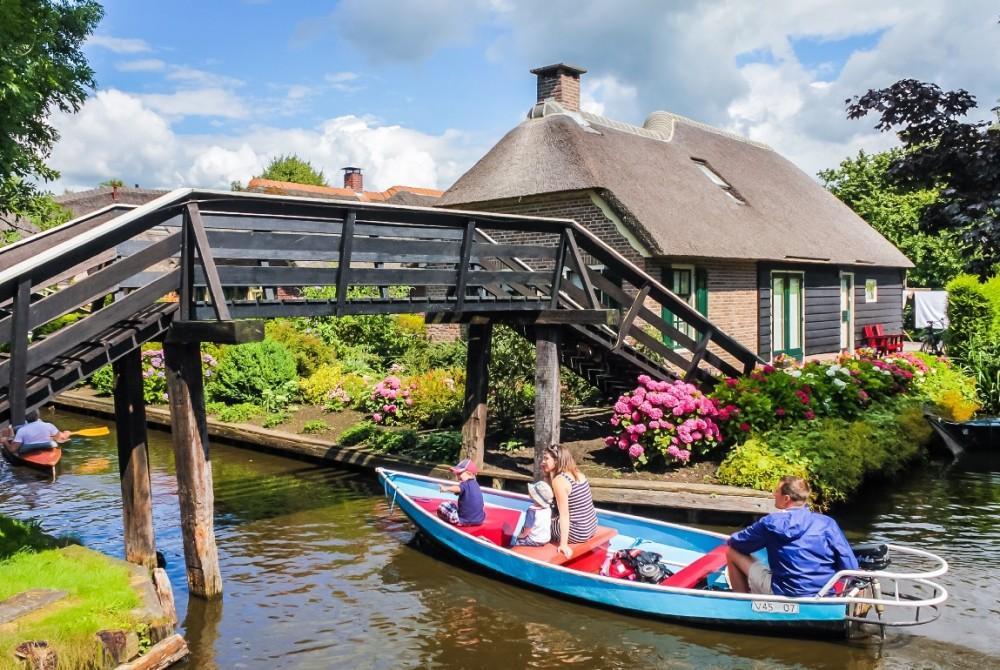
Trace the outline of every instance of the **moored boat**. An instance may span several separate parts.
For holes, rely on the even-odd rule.
[[[60,447],[51,447],[33,448],[33,445],[25,445],[28,449],[23,452],[12,452],[4,445],[0,449],[6,459],[13,465],[31,468],[45,473],[55,477],[56,468],[62,457],[62,451]]]
[[[568,560],[554,546],[509,548],[510,540],[518,532],[531,499],[522,494],[483,488],[487,519],[481,526],[457,527],[437,517],[437,505],[451,497],[438,491],[438,486],[447,481],[379,468],[378,472],[387,496],[412,520],[419,530],[455,555],[503,578],[589,604],[616,609],[647,618],[667,619],[696,625],[786,632],[847,633],[853,623],[875,623],[885,626],[913,626],[937,619],[940,605],[948,598],[947,590],[931,580],[947,572],[947,562],[927,551],[896,545],[885,545],[894,557],[924,565],[924,569],[894,572],[883,569],[838,572],[815,597],[800,598],[736,593],[729,589],[725,568],[726,536],[711,531],[598,509],[599,531],[590,541],[575,546]],[[633,548],[657,554],[666,570],[655,583],[609,576],[607,569],[610,558]]]
[[[1000,450],[1000,417],[982,417],[962,422],[951,421],[940,416],[929,410],[925,410],[925,416],[951,454],[956,457],[967,451],[995,451]]]

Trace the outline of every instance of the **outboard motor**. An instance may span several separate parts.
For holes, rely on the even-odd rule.
[[[867,571],[876,571],[885,570],[891,563],[888,546],[884,543],[867,543],[851,546],[859,564],[859,569]]]

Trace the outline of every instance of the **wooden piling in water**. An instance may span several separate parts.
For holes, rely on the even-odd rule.
[[[474,460],[478,468],[482,470],[485,451],[485,439],[487,427],[487,402],[493,326],[491,322],[481,324],[475,323],[469,325],[468,340],[468,350],[463,413],[462,440],[462,457]]]
[[[142,372],[141,351],[137,346],[113,363],[114,382],[114,397],[119,471],[121,479],[125,556],[127,561],[151,568],[156,568],[156,553],[153,521],[151,489],[147,445],[147,433]]]
[[[222,584],[213,524],[214,495],[205,410],[200,348],[200,344],[196,342],[173,343],[165,342],[164,346],[169,402],[171,417],[183,541],[189,589],[192,595],[210,598],[222,595]]]
[[[560,442],[560,380],[559,329],[554,326],[538,326],[535,330],[536,353],[534,430],[535,452],[533,473],[536,480],[542,477],[541,464],[545,449]]]

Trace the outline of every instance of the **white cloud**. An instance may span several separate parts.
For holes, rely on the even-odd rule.
[[[63,173],[61,179],[51,186],[55,190],[88,188],[105,179],[115,177],[147,187],[169,188],[183,186],[226,188],[233,179],[243,181],[260,172],[273,155],[295,153],[324,171],[335,185],[337,172],[344,165],[359,165],[365,169],[366,188],[383,189],[396,184],[446,188],[489,147],[473,146],[467,135],[451,130],[434,135],[395,125],[384,125],[371,118],[350,115],[332,118],[314,128],[292,128],[256,127],[235,135],[182,135],[171,129],[169,117],[150,106],[148,98],[106,89],[87,101],[77,115],[57,114],[52,120],[62,136],[53,153],[50,164]]]
[[[116,53],[129,54],[148,52],[152,50],[150,46],[146,41],[136,38],[125,38],[115,37],[108,35],[92,35],[87,40],[86,45],[100,47]]]
[[[356,83],[360,78],[359,74],[352,72],[345,71],[343,72],[330,73],[324,76],[324,81],[328,83],[332,89],[345,93],[354,93],[364,88]]]
[[[249,116],[249,104],[231,92],[221,88],[208,88],[206,89],[185,89],[166,94],[143,94],[138,96],[149,108],[173,119],[189,116],[210,116],[234,119],[243,119]]]
[[[527,0],[506,0],[506,11],[492,14],[501,36],[485,49],[491,62],[518,62],[530,67],[563,60],[590,69],[583,79],[583,103],[621,120],[639,123],[653,110],[666,109],[765,141],[810,173],[834,165],[859,148],[888,147],[894,138],[873,131],[874,119],[846,120],[844,99],[907,77],[936,82],[945,89],[966,88],[978,96],[984,116],[1000,89],[1000,70],[995,67],[998,32],[995,2],[984,0],[955,3],[950,0],[900,0],[876,3],[865,0],[775,0],[762,6],[733,0],[698,1],[621,0],[616,3],[580,3],[575,0],[552,0],[541,4]],[[792,41],[828,42],[858,36],[878,36],[873,48],[855,52],[839,70],[825,57],[811,69],[800,62]],[[769,54],[765,61],[740,67],[737,57],[748,53]]]
[[[186,66],[172,64],[165,78],[171,81],[178,82],[182,85],[204,88],[233,88],[242,86],[244,82],[239,79]]]
[[[581,85],[581,108],[585,111],[614,118],[628,118],[635,115],[638,92],[635,86],[624,84],[613,75],[608,75],[601,77],[583,78]]]
[[[123,72],[153,72],[165,70],[166,66],[164,61],[157,59],[140,59],[138,60],[126,61],[117,63],[115,66],[116,69]]]

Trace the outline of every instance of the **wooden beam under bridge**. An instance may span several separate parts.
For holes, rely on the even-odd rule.
[[[617,310],[595,309],[587,310],[549,309],[533,310],[529,309],[516,311],[507,310],[464,312],[444,312],[428,313],[425,318],[426,323],[464,323],[481,324],[491,322],[514,323],[527,325],[556,326],[568,324],[581,325],[613,325],[619,316]]]

